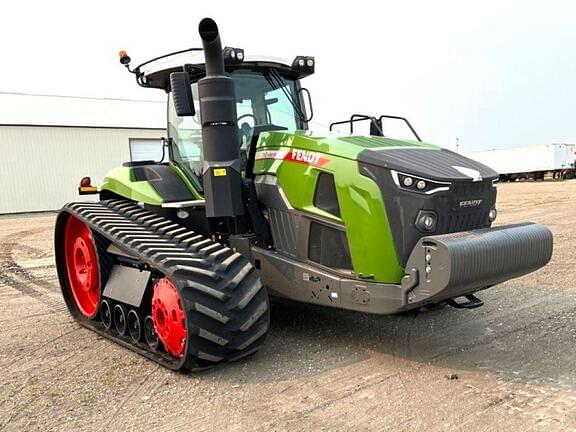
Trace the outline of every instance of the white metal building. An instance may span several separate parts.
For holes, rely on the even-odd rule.
[[[32,95],[9,93],[0,93],[0,214],[10,213],[55,210],[68,201],[80,199],[76,191],[82,176],[91,176],[93,184],[99,185],[106,172],[126,161],[148,159],[159,160],[161,155],[161,137],[165,135],[165,102]]]

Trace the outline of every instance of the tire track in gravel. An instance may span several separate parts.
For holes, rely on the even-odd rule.
[[[402,397],[408,402],[415,400],[428,400],[425,387],[421,387],[420,372],[430,373],[430,365],[435,365],[441,369],[450,369],[450,357],[459,355],[463,352],[479,347],[486,346],[499,339],[505,338],[516,332],[530,332],[531,326],[538,328],[543,320],[554,319],[554,314],[561,314],[572,307],[565,305],[560,308],[558,298],[551,299],[545,295],[532,302],[515,304],[504,311],[493,307],[486,316],[470,313],[454,327],[440,329],[435,339],[441,347],[441,339],[449,339],[466,329],[491,327],[511,313],[521,311],[526,320],[510,320],[511,327],[499,332],[472,339],[460,340],[451,350],[443,350],[440,355],[426,346],[422,349],[420,345],[430,338],[430,333],[416,334],[421,328],[414,324],[421,323],[428,318],[422,313],[396,316],[390,343],[392,350],[385,350],[392,357],[393,371],[391,375],[383,376],[378,374],[351,390],[342,388],[340,392],[331,387],[330,392],[338,395],[292,412],[276,419],[276,424],[280,423],[290,425],[297,429],[302,417],[315,411],[325,409],[349,399],[351,407],[354,402],[355,394],[360,390],[379,385],[383,380],[398,379],[402,386]],[[418,425],[421,429],[432,427],[435,431],[445,428],[439,419],[436,424],[423,426],[419,410],[405,422],[415,429]],[[451,400],[458,400],[461,387],[446,386],[446,391],[441,392]],[[478,407],[485,417],[497,412],[498,405],[488,404]],[[454,416],[463,424],[470,419],[470,412],[461,412]],[[503,380],[498,380],[483,388],[485,394],[490,394]],[[346,375],[346,382],[356,382],[367,371],[359,372],[359,377]],[[434,401],[427,401],[430,405],[422,406],[423,412],[433,408]],[[541,387],[535,386],[545,392],[551,391],[548,386]],[[539,311],[535,316],[529,313],[529,309]],[[257,414],[257,410],[248,410],[245,415],[252,413]],[[329,387],[332,383],[324,383],[323,387]],[[464,371],[479,372],[473,368]],[[431,375],[437,374],[439,370],[434,370]],[[422,377],[426,383],[430,378]],[[441,374],[437,379],[445,379]]]
[[[426,400],[427,398],[423,393],[422,388],[419,384],[419,377],[418,372],[424,369],[428,366],[437,363],[439,359],[433,356],[431,357],[424,356],[418,361],[410,361],[408,365],[406,361],[421,357],[414,348],[414,344],[419,342],[421,338],[413,334],[417,318],[425,319],[425,315],[416,310],[410,313],[410,321],[404,326],[402,331],[398,331],[399,324],[403,318],[407,318],[407,315],[399,316],[395,326],[394,337],[394,343],[392,353],[394,366],[398,364],[398,360],[402,359],[403,365],[395,367],[397,375],[400,381],[405,394],[410,399]],[[425,426],[422,423],[419,412],[417,412],[407,420],[406,425],[407,427],[410,420],[414,420],[419,430],[441,430],[445,429],[441,421]],[[460,422],[464,421],[470,416],[466,413],[458,416]],[[477,321],[472,314],[465,324],[470,324],[471,321]],[[444,358],[449,357],[453,352],[448,352]],[[458,379],[447,376],[446,379]],[[416,382],[413,377],[417,377]],[[415,399],[415,394],[419,395]],[[494,339],[499,338],[496,335]]]
[[[491,326],[510,313],[531,309],[543,309],[543,313],[533,316],[527,315],[528,320],[522,324],[515,324],[503,331],[474,339],[469,339],[457,344],[453,349],[442,351],[440,355],[433,353],[425,353],[429,349],[424,347],[424,351],[418,346],[431,336],[426,334],[419,335],[414,333],[418,328],[415,324],[419,318],[424,319],[426,314],[418,313],[406,314],[397,316],[392,330],[391,350],[385,352],[390,356],[394,371],[388,378],[398,378],[403,393],[408,401],[413,399],[426,400],[427,396],[420,386],[419,370],[426,372],[430,365],[435,365],[443,369],[450,369],[450,357],[479,347],[486,346],[497,340],[506,338],[515,333],[531,333],[531,329],[539,328],[543,322],[574,309],[574,306],[567,305],[557,308],[544,309],[537,306],[550,305],[550,298],[543,297],[529,304],[519,303],[512,308],[503,313],[496,308],[486,316],[481,317],[471,314],[454,328],[440,330],[443,336],[435,335],[436,341],[441,342],[442,338],[446,339],[461,332],[463,328]],[[514,386],[504,378],[483,389],[486,393],[492,391],[502,382]],[[323,408],[339,402],[353,395],[347,394],[343,397],[329,400],[322,404]],[[407,422],[413,421],[420,429],[425,429],[417,414],[408,418]],[[494,412],[498,406],[490,404],[479,408],[484,413]],[[533,391],[549,392],[555,390],[547,386],[542,387],[537,385]],[[470,418],[469,413],[463,413],[457,416],[462,424]],[[443,424],[432,424],[432,428],[443,429]],[[460,397],[454,394],[448,399]],[[558,301],[552,301],[552,305]],[[473,367],[470,371],[475,372]],[[426,428],[430,427],[429,423]]]
[[[399,358],[398,353],[405,359],[409,357],[412,353],[411,345],[412,343],[412,331],[415,322],[419,314],[419,310],[416,310],[409,313],[408,317],[406,314],[396,316],[396,319],[393,334],[393,344],[391,352],[392,360],[396,374],[401,384],[404,394],[408,396],[409,390],[409,381],[405,372],[406,367],[403,365],[399,365]],[[418,415],[411,417],[415,420],[419,430],[425,430],[420,420]],[[400,322],[406,318],[410,318],[408,324],[406,324],[401,332],[400,328]],[[411,362],[409,369],[414,370],[419,365]]]
[[[32,313],[34,314],[27,315],[23,315],[19,317],[22,320],[37,318],[48,316],[52,314],[54,312],[50,311],[43,311],[45,312]],[[0,325],[6,324],[11,322],[14,321],[12,317],[8,319],[0,319]]]
[[[41,302],[48,306],[53,313],[64,313],[67,309],[64,302],[53,297],[49,294],[56,292],[55,286],[49,282],[38,278],[17,263],[14,257],[15,250],[25,251],[34,259],[50,257],[50,253],[34,247],[26,245],[20,245],[23,239],[29,237],[42,234],[45,230],[44,228],[36,228],[28,230],[20,231],[8,235],[0,239],[0,283],[1,283]]]
[[[165,379],[160,373],[160,378],[158,372],[162,372],[162,366],[155,364],[155,367],[143,378],[130,387],[126,390],[126,395],[110,414],[107,420],[103,422],[101,432],[106,432],[112,430],[122,430],[120,425],[116,424],[123,419],[117,417],[121,410],[127,407],[133,406],[137,402],[141,402],[141,399],[136,399],[136,394],[140,391],[146,392],[148,396],[161,386]],[[136,426],[132,422],[132,427]],[[141,430],[145,430],[145,424],[144,428]]]
[[[555,310],[534,319],[527,321],[520,325],[513,326],[509,329],[495,333],[490,336],[480,337],[469,343],[463,344],[458,346],[459,353],[467,351],[480,346],[489,344],[496,340],[521,332],[531,334],[531,329],[536,330],[541,327],[541,324],[559,315],[576,310],[576,305],[559,304]],[[423,359],[433,363],[439,363],[445,360],[454,353],[450,351],[446,351],[434,356]],[[495,321],[493,317],[488,317],[479,321],[482,325]],[[509,312],[511,313],[516,312],[520,307]],[[539,303],[542,305],[546,302],[544,300]]]
[[[14,253],[16,249],[25,251],[34,259],[49,257],[50,253],[37,248],[19,243],[25,238],[43,233],[46,229],[35,228],[28,230],[13,233],[0,239],[0,283],[40,302],[48,307],[47,313],[63,315],[67,310],[64,300],[53,297],[54,289],[52,285],[35,277],[29,272],[17,264],[14,258]],[[75,329],[50,339],[32,351],[10,359],[8,363],[0,365],[4,377],[17,368],[21,368],[32,360],[21,362],[31,355],[39,353],[43,349],[49,346],[62,337],[80,329]]]
[[[468,343],[458,344],[457,351],[448,350],[435,355],[416,355],[413,350],[413,344],[423,340],[423,336],[414,339],[411,335],[416,316],[404,327],[403,331],[398,331],[402,316],[398,317],[394,331],[393,360],[398,377],[405,393],[410,392],[413,399],[414,392],[423,393],[418,385],[409,386],[410,379],[404,379],[410,376],[414,377],[416,372],[431,365],[435,365],[445,368],[449,363],[450,357],[468,352],[479,347],[487,346],[496,341],[519,333],[532,334],[542,327],[542,323],[576,310],[576,305],[564,305],[564,307],[554,308],[519,325],[514,325],[510,328],[491,335],[472,340]],[[535,377],[528,375],[524,377],[523,392],[511,381],[504,377],[483,388],[482,392],[486,397],[490,395],[500,401],[496,396],[504,389],[509,389],[509,393],[517,398],[522,396],[523,401],[516,403],[529,404],[535,398],[538,402],[538,406],[535,402],[531,408],[539,410],[539,422],[548,421],[547,413],[556,411],[563,415],[570,411],[566,408],[566,395],[554,397],[555,393],[562,390],[542,384],[529,384]],[[501,317],[498,313],[489,315],[479,320],[474,320],[473,315],[462,325],[458,328],[476,323],[482,325],[497,321]],[[485,412],[496,412],[500,402],[477,408]],[[418,359],[418,361],[396,367],[399,358],[408,359]],[[503,407],[512,413],[519,410],[511,403],[506,402]],[[464,413],[459,416],[462,425],[466,424],[470,419],[468,414]],[[527,308],[520,304],[507,314]],[[576,409],[576,396],[568,397],[573,403],[572,409]],[[535,304],[543,305],[547,303],[543,298]],[[422,430],[422,425],[416,416],[416,420]],[[453,330],[442,336],[449,337]],[[532,412],[521,412],[532,416]],[[436,335],[435,340],[441,340]]]
[[[31,351],[29,351],[16,358],[11,358],[7,364],[0,365],[0,369],[3,377],[9,376],[10,373],[15,371],[15,369],[20,369],[36,359],[33,355],[38,353],[45,348],[49,346],[54,344],[58,340],[68,336],[73,333],[80,331],[82,327],[77,327],[71,330],[70,330],[48,340],[37,347]],[[29,359],[22,362],[25,358],[30,357]],[[10,364],[13,367],[5,367]],[[51,350],[47,350],[46,353],[47,353]],[[0,406],[2,405],[0,402]]]
[[[25,251],[32,259],[47,258],[50,253],[34,247],[20,244],[23,238],[41,234],[46,230],[41,228],[36,228],[28,230],[20,231],[11,234],[0,239],[0,283],[40,302],[48,307],[48,312],[36,315],[40,316],[46,314],[64,314],[67,308],[63,300],[53,297],[54,287],[45,281],[36,278],[28,271],[17,264],[14,258],[14,250]],[[62,338],[80,330],[80,328],[76,328],[49,339],[34,349],[14,358],[9,359],[9,363],[0,365],[3,377],[7,377],[11,373],[25,366],[37,358],[39,353],[47,347],[51,347],[55,342]],[[1,407],[5,401],[0,401]],[[50,352],[49,348],[46,353]]]
[[[30,379],[40,382],[40,377],[46,376],[46,369],[50,370],[50,375],[55,377],[66,376],[71,376],[79,367],[84,365],[84,360],[88,360],[95,355],[93,351],[98,348],[94,345],[91,345],[81,352],[76,350],[55,364],[52,363],[48,364],[44,363],[38,368],[34,370],[35,373],[28,376],[25,382],[4,401],[12,400],[21,394],[26,389]],[[26,410],[48,393],[57,385],[61,385],[61,380],[56,379],[45,388],[43,392],[29,399],[26,398],[18,403],[11,409],[12,413],[7,420],[3,420],[0,424],[6,427],[21,416],[26,416]],[[65,376],[62,372],[62,368],[66,369]]]

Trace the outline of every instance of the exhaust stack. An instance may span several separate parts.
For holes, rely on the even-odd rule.
[[[234,217],[244,215],[241,188],[240,148],[237,121],[235,88],[233,80],[225,75],[224,62],[221,43],[217,25],[211,18],[204,18],[199,25],[199,32],[203,45],[205,60],[206,76],[198,81],[198,86],[204,157],[203,180],[206,210],[206,217],[211,218]]]

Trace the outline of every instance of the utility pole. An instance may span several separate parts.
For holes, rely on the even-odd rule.
[[[456,152],[459,153],[459,138],[456,138]]]

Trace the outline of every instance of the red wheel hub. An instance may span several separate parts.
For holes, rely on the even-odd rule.
[[[187,336],[186,327],[185,314],[176,288],[169,278],[164,277],[158,280],[154,286],[154,291],[152,301],[152,318],[156,333],[168,352],[174,356],[178,357],[182,355],[185,349]]]
[[[67,222],[65,230],[65,258],[67,270],[71,291],[78,309],[81,314],[89,319],[95,316],[99,306],[100,296],[99,270],[97,256],[91,231],[86,224],[71,215]]]

